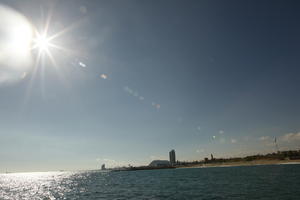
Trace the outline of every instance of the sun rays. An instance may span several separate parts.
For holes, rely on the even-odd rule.
[[[25,95],[24,102],[24,106],[30,100],[31,96],[31,92],[34,85],[40,85],[41,93],[43,97],[47,96],[47,92],[45,86],[45,82],[46,74],[52,70],[49,68],[53,68],[56,74],[57,79],[66,87],[69,85],[66,79],[64,74],[66,66],[65,63],[68,63],[68,59],[73,59],[74,56],[78,56],[80,54],[75,51],[68,48],[64,42],[64,37],[66,37],[69,32],[75,28],[74,24],[80,24],[77,22],[65,27],[60,30],[56,31],[57,27],[50,25],[55,25],[55,19],[52,23],[52,14],[51,9],[48,13],[48,15],[42,24],[41,28],[33,27],[33,36],[31,42],[31,47],[30,51],[34,56],[34,62]]]
[[[47,58],[50,59],[52,65],[56,67],[56,64],[55,59],[53,56],[53,51],[65,49],[65,48],[54,43],[53,40],[56,38],[54,37],[48,36],[47,29],[46,27],[41,33],[36,30],[35,32],[35,36],[32,41],[33,45],[32,44],[32,49],[33,51],[37,51],[36,64],[37,67],[40,63],[40,59],[44,59],[43,60]]]

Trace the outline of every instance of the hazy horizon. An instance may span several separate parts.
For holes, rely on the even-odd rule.
[[[212,153],[215,157],[241,156],[276,151],[274,143],[275,137],[280,150],[300,149],[300,63],[299,56],[300,48],[299,3],[295,1],[185,1],[175,0],[153,1],[136,0],[116,1],[103,0],[99,1],[67,0],[63,1],[13,0],[0,0],[0,172],[41,171],[86,169],[98,169],[104,162],[108,167],[128,165],[145,165],[156,159],[168,159],[168,152],[175,148],[177,160],[201,160]]]

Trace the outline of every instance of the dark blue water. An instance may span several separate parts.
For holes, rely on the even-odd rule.
[[[268,166],[229,167],[178,169],[143,171],[111,172],[88,171],[76,172],[57,172],[2,174],[0,176],[0,199],[204,199],[279,199],[300,199],[300,165],[270,165]]]

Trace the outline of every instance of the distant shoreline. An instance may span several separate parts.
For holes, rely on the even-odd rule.
[[[175,168],[199,168],[218,167],[225,167],[244,166],[250,166],[263,165],[267,165],[286,164],[300,164],[300,159],[296,159],[298,160],[261,160],[245,161],[227,162],[214,163],[196,164],[192,164],[184,166],[178,166]]]
[[[288,164],[300,164],[300,159],[292,160],[276,160],[258,159],[260,160],[246,161],[241,161],[223,162],[205,163],[199,164],[195,164],[179,165],[175,166],[157,167],[142,166],[138,167],[134,167],[118,169],[113,169],[111,170],[112,172],[127,171],[150,170],[170,169],[180,169],[197,168],[201,168],[220,167],[231,167],[246,166],[250,166],[269,165]]]

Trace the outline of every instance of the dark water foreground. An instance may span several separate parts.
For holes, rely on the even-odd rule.
[[[30,173],[0,174],[0,199],[88,199],[208,199],[295,199],[300,199],[300,165],[270,165],[268,166],[230,167],[183,169],[171,169],[147,171],[102,172],[89,171],[81,172],[60,172]]]

